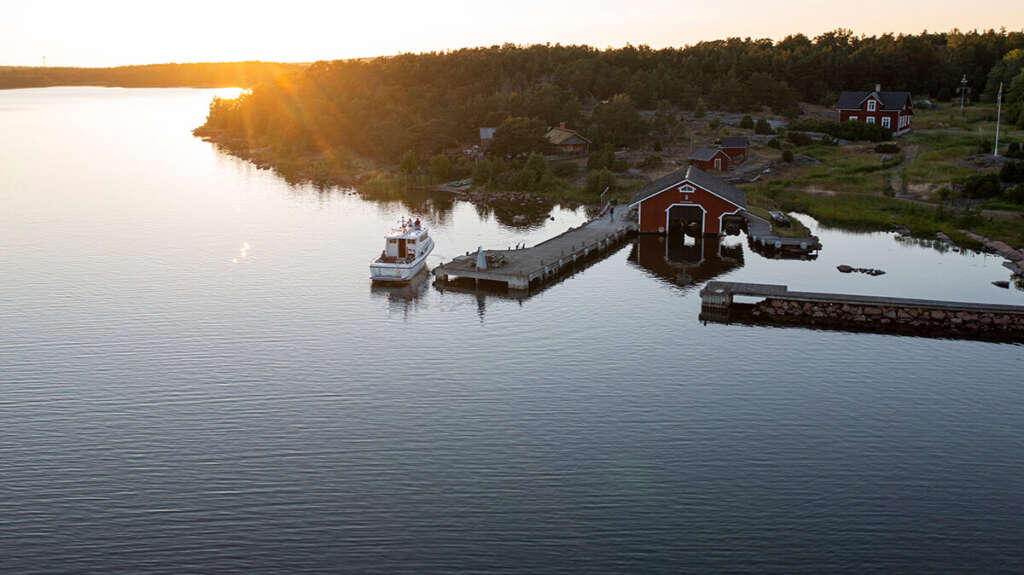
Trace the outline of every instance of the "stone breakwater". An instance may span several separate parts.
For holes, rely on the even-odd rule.
[[[882,331],[924,333],[935,335],[966,336],[1005,339],[1024,340],[1024,313],[962,310],[893,305],[863,305],[829,302],[812,302],[772,298],[754,304],[749,314],[757,320],[775,323],[808,325],[831,328]]]

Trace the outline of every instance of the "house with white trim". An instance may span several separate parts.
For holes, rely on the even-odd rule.
[[[871,92],[860,92],[846,91],[842,92],[836,105],[838,122],[864,122],[872,124],[877,124],[892,131],[894,135],[901,135],[906,133],[910,130],[911,118],[914,114],[911,94],[905,91],[897,92],[881,92],[881,85],[876,85],[875,90]]]

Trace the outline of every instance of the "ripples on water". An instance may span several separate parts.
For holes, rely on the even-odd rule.
[[[1006,275],[997,258],[898,243],[889,235],[818,230],[826,246],[816,262],[767,260],[729,239],[722,259],[695,270],[654,239],[631,246],[527,300],[438,291],[426,282],[404,290],[370,289],[366,266],[393,221],[414,211],[428,222],[438,242],[432,264],[482,246],[534,243],[585,219],[585,213],[557,208],[525,230],[504,225],[491,213],[441,195],[403,201],[288,184],[191,137],[213,91],[57,88],[0,92],[0,406],[0,571],[13,573],[112,572],[761,571],[1021,571],[1024,526],[1022,346],[790,329],[700,324],[698,289],[709,278],[788,284],[794,288],[1021,304],[1022,293],[989,286]],[[887,269],[878,279],[836,273],[838,263]]]

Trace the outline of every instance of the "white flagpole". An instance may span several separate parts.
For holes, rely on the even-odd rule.
[[[997,98],[997,122],[995,136],[995,145],[993,155],[997,157],[998,156],[999,134],[1000,123],[1001,113],[1001,108],[1002,90],[1003,86],[1001,82]]]

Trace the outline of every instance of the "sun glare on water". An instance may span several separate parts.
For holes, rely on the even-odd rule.
[[[235,99],[239,97],[245,90],[239,87],[231,87],[229,88],[219,88],[214,91],[214,96],[223,99]]]

